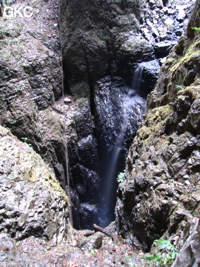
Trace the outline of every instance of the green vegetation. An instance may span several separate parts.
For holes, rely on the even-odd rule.
[[[10,53],[6,53],[5,55],[8,59],[11,55]]]
[[[130,255],[126,252],[124,256],[125,256],[127,263],[129,267],[134,267],[135,265],[132,261],[132,256]],[[120,265],[120,262],[119,263]]]
[[[6,5],[11,5],[17,1],[15,0],[4,0]]]
[[[16,92],[20,92],[24,90],[25,90],[25,86],[24,85],[20,85],[20,86],[16,88]]]
[[[11,45],[12,44],[18,44],[18,40],[14,39],[9,41]]]
[[[106,41],[107,41],[111,38],[107,35],[106,35],[101,38]]]
[[[17,123],[17,120],[16,119],[12,119],[8,122],[11,124],[12,124],[12,125]]]
[[[192,27],[190,28],[196,31],[200,32],[200,28],[196,27]]]
[[[92,249],[90,252],[92,255],[96,253],[95,252],[98,250],[96,249]]]
[[[2,124],[2,127],[6,128],[7,130],[11,131],[11,128],[7,127],[6,124]]]
[[[125,179],[125,173],[124,172],[120,172],[118,175],[117,180],[118,183],[120,183],[124,181]]]
[[[182,85],[176,85],[176,89],[180,90],[184,90],[186,87]]]
[[[23,24],[19,24],[16,26],[20,29],[23,29]]]
[[[155,248],[156,253],[152,254],[154,255],[148,254],[146,254],[144,258],[149,261],[154,261],[153,266],[157,266],[162,267],[167,266],[171,266],[172,263],[175,259],[178,254],[175,250],[175,248],[173,244],[168,240],[156,240],[155,239],[154,244],[161,244]]]
[[[20,139],[27,143],[30,147],[34,147],[33,146],[30,142],[31,140],[30,139],[26,137],[23,137]]]

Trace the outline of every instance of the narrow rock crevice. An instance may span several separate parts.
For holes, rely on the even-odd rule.
[[[135,135],[145,109],[145,99],[155,86],[161,62],[178,38],[174,33],[170,23],[175,23],[178,15],[174,1],[169,7],[175,11],[166,13],[162,9],[164,5],[168,11],[168,2],[135,3],[134,1],[127,2],[111,3],[92,1],[83,5],[75,1],[64,1],[61,10],[61,39],[67,91],[76,99],[83,98],[82,102],[88,103],[91,111],[83,112],[81,120],[75,118],[77,135],[78,139],[73,141],[73,149],[69,150],[70,166],[75,216],[78,222],[75,228],[91,228],[84,223],[92,219],[96,223],[105,226],[114,218],[114,212],[117,184],[116,178],[119,172],[123,171],[129,147]],[[95,181],[91,179],[91,174],[99,181],[95,191],[96,197],[84,195],[90,183]],[[131,88],[132,80],[140,66],[142,70],[140,79],[139,89]],[[89,143],[91,137],[95,142],[95,160],[90,163],[91,158],[89,154],[94,155]],[[108,199],[106,200],[108,194],[113,195],[110,199],[110,207],[106,212]],[[101,217],[107,216],[112,214],[105,224]],[[169,23],[168,32],[164,30],[167,18]],[[85,120],[85,115],[90,122],[89,131],[85,129],[89,125]],[[161,15],[155,18],[154,9]],[[91,167],[94,161],[100,168]],[[113,188],[108,193],[106,187]],[[107,183],[111,176],[112,183]],[[184,28],[183,20],[180,27]],[[77,12],[82,15],[77,18]],[[104,214],[98,217],[97,213]],[[139,24],[142,18],[143,24]],[[191,74],[189,79],[193,79]]]

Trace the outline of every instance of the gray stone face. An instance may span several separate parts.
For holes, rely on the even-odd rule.
[[[80,98],[82,99],[78,99],[71,110],[71,115],[73,115],[73,119],[72,130],[74,134],[73,138],[70,138],[68,144],[69,165],[70,171],[70,175],[71,179],[70,182],[72,190],[72,197],[74,218],[76,218],[74,221],[74,227],[79,229],[87,227],[92,229],[93,219],[97,213],[95,205],[99,196],[99,185],[100,179],[98,173],[99,168],[98,163],[99,162],[97,148],[97,142],[94,136],[94,125],[90,109],[89,101],[85,98]],[[90,210],[83,208],[89,206]]]
[[[70,182],[75,192],[79,187],[85,192],[90,188],[93,193],[93,198],[97,196],[98,181],[97,168],[97,156],[96,141],[93,135],[93,127],[94,127],[90,110],[90,104],[87,99],[80,99],[76,101],[70,97],[66,98],[62,98],[62,81],[63,77],[61,65],[61,54],[59,32],[58,24],[59,8],[57,1],[37,1],[31,4],[33,11],[33,15],[30,20],[26,21],[19,17],[6,20],[2,19],[2,23],[0,27],[0,55],[1,59],[0,66],[0,114],[1,112],[0,124],[10,129],[14,135],[22,141],[31,145],[38,154],[54,169],[56,176],[64,190],[67,190],[66,175],[66,159],[67,145],[70,156],[70,167],[75,168],[76,179]],[[79,169],[73,166],[77,164],[81,166],[80,169],[84,171],[79,173]],[[86,173],[86,178],[83,182],[83,172]],[[81,84],[81,90],[84,90],[84,84]],[[10,6],[14,7],[18,3],[14,3]],[[83,92],[79,97],[86,95]],[[83,193],[80,196],[82,200]]]
[[[76,179],[70,179],[72,199],[77,205],[77,210],[93,216],[97,211],[89,201],[86,191],[92,191],[92,201],[96,196],[98,189],[98,160],[96,139],[93,134],[94,90],[97,81],[106,75],[115,76],[121,76],[127,84],[131,84],[132,76],[140,62],[150,62],[166,55],[166,51],[177,37],[174,33],[172,21],[176,20],[180,24],[177,28],[178,36],[182,31],[190,9],[186,6],[182,7],[185,13],[184,21],[180,22],[183,18],[183,12],[177,17],[174,1],[154,1],[147,2],[134,0],[124,1],[62,1],[60,24],[62,28],[61,45],[62,51],[59,46],[58,13],[58,4],[57,1],[36,1],[31,3],[39,15],[34,14],[28,27],[20,17],[9,21],[3,19],[0,29],[1,60],[0,65],[0,110],[1,114],[0,123],[10,129],[20,139],[30,144],[54,170],[59,181],[63,188],[66,189],[66,146],[70,155],[70,170],[76,174]],[[51,189],[41,189],[42,185],[34,182],[25,183],[28,188],[32,188],[39,194],[35,196],[32,189],[28,190],[26,200],[21,201],[18,195],[26,193],[20,178],[16,189],[10,182],[2,180],[3,196],[8,199],[7,192],[14,208],[2,206],[3,214],[6,213],[3,227],[5,231],[10,229],[11,234],[17,238],[22,238],[32,234],[46,237],[50,239],[55,237],[58,230],[52,222],[55,208],[51,208]],[[179,131],[191,126],[196,132],[199,126],[198,115],[193,116],[194,112],[190,109],[188,116],[179,121],[179,106],[183,109],[188,109],[188,105],[181,106],[181,97],[175,105],[177,112],[174,113],[179,124]],[[70,101],[61,100],[62,91],[61,52],[63,52],[63,65],[65,73],[65,91],[72,93],[79,100],[69,97]],[[188,75],[184,77],[186,85],[190,85],[198,71],[189,69]],[[177,165],[174,159],[172,170],[180,170],[185,163],[185,157]],[[10,163],[2,161],[2,168],[8,170],[14,166],[13,156]],[[40,197],[37,203],[38,211],[32,211],[32,197]],[[146,73],[147,79],[156,78],[156,73],[151,71],[148,66]],[[192,144],[188,141],[183,154],[197,145],[193,139]],[[145,180],[142,176],[138,178],[139,187],[148,187]],[[4,179],[14,179],[12,173],[2,173]],[[23,209],[27,202],[31,209],[24,214]],[[165,152],[167,156],[173,154],[174,142],[170,151]],[[164,171],[161,167],[154,173],[158,175]],[[168,110],[162,112],[162,118],[166,118]],[[180,55],[183,51],[181,46],[176,48]],[[13,211],[16,204],[19,199],[19,209]],[[198,153],[194,152],[193,163],[198,157]],[[194,105],[194,111],[199,103],[195,100]],[[153,150],[151,146],[151,150],[143,156],[148,159],[147,155]],[[167,132],[171,126],[169,119],[168,126]],[[141,168],[142,164],[140,161],[137,168]],[[193,170],[191,162],[188,169]],[[194,58],[192,64],[199,60]],[[29,213],[31,217],[26,222]],[[165,131],[161,126],[160,131]],[[49,219],[49,224],[44,220]],[[197,179],[195,175],[191,179]],[[130,185],[130,190],[134,189]]]
[[[119,78],[114,80],[110,77],[106,77],[106,78],[99,80],[95,89],[95,94],[94,98],[96,109],[96,119],[98,132],[97,134],[100,140],[101,146],[107,145],[109,147],[120,146],[126,149],[128,143],[130,143],[137,130],[139,122],[141,121],[142,115],[145,109],[145,99],[140,96],[138,91],[136,93],[135,89],[124,86],[123,81]],[[120,140],[119,135],[122,135]]]
[[[1,60],[0,65],[0,114],[1,112],[0,124],[9,128],[13,134],[23,141],[27,140],[42,157],[55,169],[59,180],[63,180],[63,168],[57,167],[62,165],[62,159],[55,150],[61,150],[64,146],[60,140],[62,133],[60,132],[57,144],[52,137],[52,130],[60,128],[58,120],[55,112],[53,113],[50,107],[62,96],[62,91],[61,52],[59,46],[59,34],[57,26],[58,16],[58,7],[54,1],[48,2],[36,2],[29,4],[33,9],[33,16],[29,19],[22,18],[18,15],[16,18],[2,19],[0,29],[0,47],[1,45],[0,56]],[[17,3],[13,3],[10,7],[14,8]],[[55,127],[52,128],[53,123]]]
[[[190,236],[188,238],[181,249],[177,258],[173,264],[172,267],[184,267],[185,265],[190,266],[198,267],[200,263],[200,224],[199,219],[196,219],[194,226],[192,227],[191,228]]]
[[[125,79],[128,86],[131,82],[132,77],[138,63],[145,62],[164,57],[168,54],[170,48],[178,39],[186,27],[191,9],[191,7],[194,1],[138,1],[133,0],[127,1],[99,1],[93,0],[89,1],[85,0],[81,2],[76,0],[64,0],[61,6],[61,34],[66,88],[69,93],[78,97],[81,96],[93,97],[93,91],[96,85],[96,81],[108,75],[119,76]]]
[[[189,253],[194,253],[193,258],[198,259],[198,250],[196,250],[196,240],[198,240],[198,230],[193,238],[194,240],[194,248],[192,241],[184,243],[190,235],[194,226],[194,222],[199,216],[200,169],[199,136],[199,120],[200,116],[199,103],[200,96],[199,69],[200,56],[198,47],[199,43],[199,33],[195,31],[192,38],[190,30],[199,20],[198,11],[199,5],[199,1],[197,1],[189,26],[189,36],[182,38],[172,50],[161,70],[155,90],[149,95],[147,103],[147,112],[139,129],[130,149],[127,159],[125,172],[126,180],[119,185],[118,196],[116,211],[118,226],[125,236],[135,244],[144,249],[148,250],[155,239],[169,239],[176,247],[178,251],[184,246],[185,256]],[[181,255],[175,266],[182,266]],[[193,260],[188,257],[188,263]]]
[[[32,235],[38,237],[42,237],[48,240],[60,241],[67,236],[68,218],[68,199],[65,193],[61,188],[54,174],[43,161],[40,156],[33,151],[28,144],[21,142],[8,131],[4,128],[0,127],[0,197],[0,212],[1,216],[0,225],[0,231],[7,234],[16,239],[22,239]]]

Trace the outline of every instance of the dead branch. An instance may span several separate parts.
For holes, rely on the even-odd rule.
[[[93,224],[94,229],[99,231],[103,233],[104,234],[109,237],[115,242],[115,237],[111,234],[109,233],[99,226],[95,224]]]

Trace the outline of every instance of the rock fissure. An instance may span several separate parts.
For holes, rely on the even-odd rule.
[[[152,19],[149,15],[149,22],[143,14],[142,9],[150,15],[147,4],[143,3],[139,4],[133,1],[129,3],[105,3],[96,2],[92,4],[87,3],[83,6],[76,2],[70,2],[63,3],[61,15],[61,34],[62,38],[64,70],[66,79],[70,93],[77,98],[85,96],[90,100],[91,112],[94,117],[95,128],[92,135],[96,137],[96,158],[99,162],[100,168],[109,168],[108,166],[113,164],[113,161],[109,159],[113,153],[117,159],[117,154],[121,153],[118,164],[122,166],[115,170],[117,177],[117,172],[123,169],[124,164],[119,163],[126,154],[125,146],[121,152],[112,145],[113,141],[120,132],[121,116],[117,115],[117,109],[123,104],[117,101],[117,96],[110,101],[108,92],[106,97],[102,92],[108,87],[110,91],[113,85],[117,89],[112,89],[112,95],[118,90],[117,86],[128,88],[125,84],[131,85],[132,75],[142,61],[143,73],[141,79],[141,89],[139,93],[144,97],[152,90],[155,83],[159,68],[158,58],[164,57],[168,53],[169,48],[177,37],[168,35],[161,37],[155,28],[152,37],[148,36],[146,27],[152,27],[153,23]],[[70,168],[73,170],[82,169],[81,174],[91,171],[85,169],[86,159],[83,164],[79,156],[73,168],[73,162]],[[158,7],[159,19],[164,23],[161,16],[163,3],[151,6],[151,11]],[[135,127],[132,120],[131,124],[133,128],[132,133],[126,132],[128,144],[133,137],[137,127]],[[79,194],[83,194],[85,185],[83,181],[77,183]],[[114,126],[114,122],[111,117],[115,117],[119,122],[119,126]],[[96,170],[99,177],[105,176],[104,171]],[[139,30],[141,21],[143,17],[143,21],[142,36]],[[77,18],[75,14],[79,9],[81,16]],[[167,13],[169,17],[174,15],[176,11]],[[102,116],[105,111],[107,112],[107,119]],[[73,171],[72,176],[76,179],[74,175],[79,173]],[[156,44],[159,38],[163,43]],[[98,90],[102,91],[99,97],[97,94]],[[105,97],[107,98],[104,106],[103,102]],[[103,103],[104,109],[99,108]],[[172,3],[170,10],[174,7]],[[83,179],[89,181],[88,177]],[[95,11],[98,6],[98,13]],[[154,10],[151,15],[155,15]],[[116,16],[120,13],[120,17]],[[113,127],[117,127],[115,131]]]

